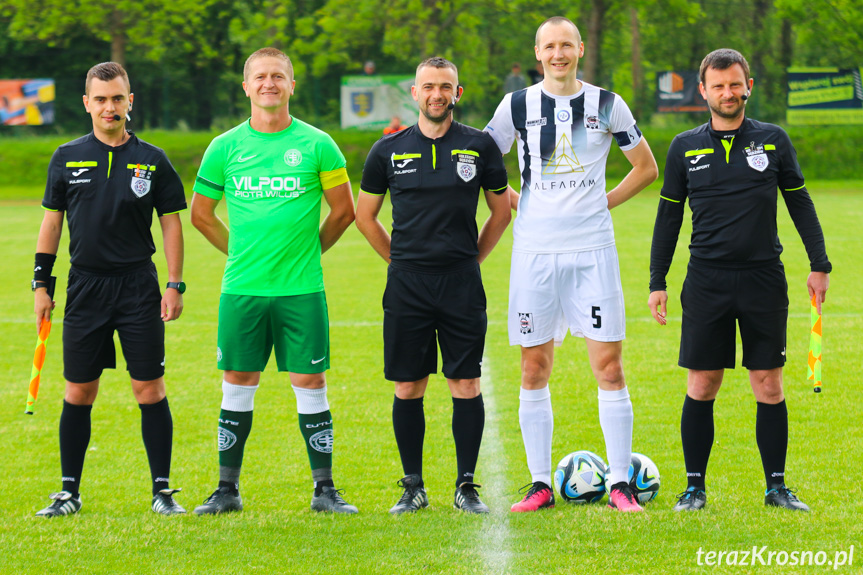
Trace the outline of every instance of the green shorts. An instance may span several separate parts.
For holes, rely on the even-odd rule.
[[[329,369],[330,359],[328,313],[325,292],[292,296],[268,297],[222,294],[220,298],[218,332],[218,368],[222,370],[241,371],[263,371],[274,347],[278,370],[306,374],[321,373]]]

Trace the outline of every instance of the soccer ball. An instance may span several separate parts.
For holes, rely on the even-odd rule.
[[[646,503],[655,498],[660,487],[660,474],[658,468],[654,462],[645,455],[638,453],[632,453],[630,466],[628,472],[628,479],[629,485],[640,503]],[[610,492],[611,484],[611,472],[609,467],[606,474],[605,485],[606,490]]]
[[[602,499],[606,491],[605,484],[606,466],[603,460],[597,455],[588,451],[576,451],[564,457],[560,462],[554,474],[554,486],[564,501],[580,504],[597,502]]]

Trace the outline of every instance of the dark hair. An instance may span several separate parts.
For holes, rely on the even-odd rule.
[[[89,96],[89,89],[91,84],[91,80],[94,78],[107,82],[119,77],[123,78],[128,89],[131,91],[130,84],[127,72],[119,63],[113,62],[104,62],[91,67],[87,74],[85,82],[85,94]]]
[[[704,85],[706,72],[709,67],[718,70],[725,70],[731,67],[735,64],[739,64],[742,68],[744,72],[747,85],[750,78],[750,69],[747,61],[741,53],[732,49],[718,49],[708,54],[702,61],[699,72],[700,80]]]
[[[243,75],[244,81],[247,81],[251,64],[255,60],[262,57],[272,57],[281,59],[286,63],[289,73],[291,79],[293,79],[293,67],[290,58],[283,52],[277,48],[269,47],[265,47],[256,51],[249,56],[245,62],[244,66]]]
[[[567,23],[571,25],[575,30],[577,41],[581,43],[581,37],[580,32],[575,24],[568,18],[561,16],[555,16],[545,20],[537,29],[535,37],[535,45],[539,47],[539,38],[541,29],[547,24],[556,25]]]
[[[425,67],[433,67],[441,69],[446,68],[452,69],[457,75],[458,73],[457,67],[450,61],[441,57],[430,57],[423,61],[417,66],[416,73],[418,74],[421,69]]]

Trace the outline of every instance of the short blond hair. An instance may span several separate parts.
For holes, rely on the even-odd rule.
[[[537,29],[535,37],[535,46],[539,46],[540,33],[543,27],[547,25],[555,25],[567,23],[573,27],[576,35],[577,43],[582,43],[580,32],[576,25],[568,18],[561,16],[555,16],[545,20]]]
[[[256,51],[249,56],[245,62],[243,72],[244,81],[247,81],[251,65],[256,59],[267,57],[277,58],[283,60],[287,66],[290,78],[293,79],[293,68],[291,60],[285,53],[278,49],[273,47],[265,47]]]

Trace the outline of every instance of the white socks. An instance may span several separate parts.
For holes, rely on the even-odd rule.
[[[297,410],[299,414],[311,415],[321,413],[329,410],[327,395],[327,385],[319,389],[309,389],[297,387],[292,385],[292,388],[296,396],[297,406]]]
[[[223,392],[223,396],[221,408],[229,411],[238,412],[249,412],[254,410],[254,396],[259,386],[244,386],[232,384],[223,380],[222,384]]]
[[[633,409],[628,390],[625,386],[622,390],[610,391],[598,389],[599,420],[605,439],[608,463],[611,469],[610,484],[628,481],[628,471],[631,460],[633,421]]]
[[[533,482],[540,481],[551,486],[551,476],[552,466],[551,455],[552,439],[554,423],[549,386],[536,390],[520,389],[519,420],[529,469]]]

